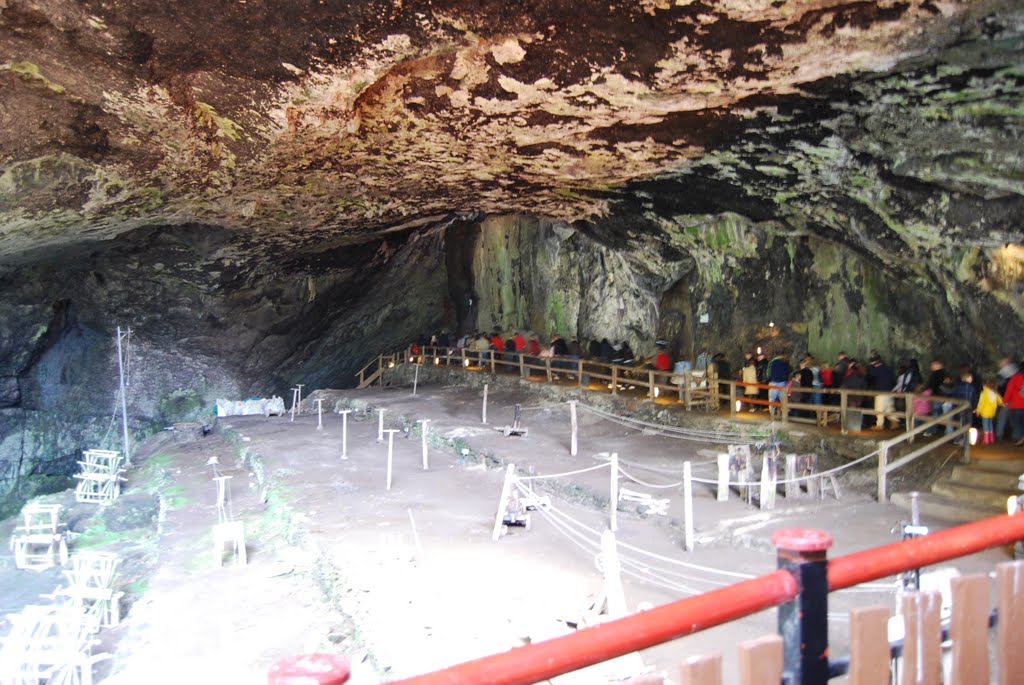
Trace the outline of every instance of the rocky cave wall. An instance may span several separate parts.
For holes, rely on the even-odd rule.
[[[302,381],[308,388],[347,385],[372,350],[398,347],[413,330],[432,330],[442,318],[445,271],[433,268],[443,257],[443,228],[395,235],[361,245],[322,245],[318,251],[282,253],[270,260],[253,259],[244,238],[212,226],[188,225],[140,228],[115,241],[79,247],[74,253],[58,252],[0,275],[0,517],[35,492],[68,486],[82,448],[120,448],[115,327],[131,328],[127,398],[131,431],[136,438],[177,421],[192,420],[209,414],[217,398],[281,395],[288,399],[291,385]]]

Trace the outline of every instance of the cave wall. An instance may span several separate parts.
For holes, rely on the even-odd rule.
[[[621,216],[573,226],[520,215],[487,217],[480,222],[473,252],[473,289],[479,296],[479,327],[511,331],[524,326],[546,337],[554,333],[628,341],[638,354],[653,354],[653,340],[667,334],[673,353],[692,359],[701,351],[724,352],[735,363],[757,345],[798,357],[808,352],[829,361],[841,350],[864,359],[875,348],[893,363],[908,356],[925,361],[937,355],[951,364],[969,362],[987,371],[1002,354],[1019,354],[1020,320],[993,290],[997,281],[1019,288],[1008,275],[1022,268],[1011,247],[975,252],[975,270],[987,279],[987,286],[967,286],[957,299],[948,298],[940,275],[930,282],[912,273],[887,268],[871,255],[844,243],[827,240],[779,220],[756,221],[732,212],[711,215]]]
[[[0,274],[0,518],[34,493],[69,487],[81,450],[88,448],[121,449],[115,329],[131,327],[127,397],[130,429],[135,438],[173,423],[210,414],[216,398],[283,395],[297,382],[311,388],[352,386],[356,370],[379,351],[399,346],[418,332],[435,328],[442,318],[445,283],[443,237],[442,228],[391,234],[388,239],[353,245],[322,244],[311,250],[294,249],[264,256],[228,230],[202,225],[152,226],[130,232],[116,240],[54,253]]]

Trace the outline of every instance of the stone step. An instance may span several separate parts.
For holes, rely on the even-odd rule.
[[[1017,475],[1024,474],[1024,460],[1015,459],[1011,460],[993,460],[972,459],[969,466],[981,470],[996,472],[1001,472],[1012,473]]]
[[[964,505],[990,509],[996,512],[1005,511],[1007,498],[1012,495],[1020,494],[1016,488],[1009,489],[995,489],[971,486],[948,480],[941,480],[932,485],[931,490],[932,494],[945,496]]]
[[[955,465],[949,479],[961,484],[993,489],[1006,490],[1008,494],[1017,490],[1018,474],[1010,471],[992,470],[983,470],[972,465]]]
[[[1005,505],[999,510],[969,505],[946,497],[929,493],[920,493],[918,501],[920,514],[926,519],[932,518],[948,522],[965,523],[979,520],[1000,514],[1005,512]],[[890,500],[892,504],[910,512],[911,506],[911,498],[909,493],[898,492],[892,495]]]

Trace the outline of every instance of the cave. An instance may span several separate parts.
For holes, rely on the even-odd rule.
[[[83,449],[120,445],[117,330],[126,331],[125,429],[136,442],[183,422],[204,422],[219,398],[288,397],[298,382],[310,389],[352,389],[367,363],[445,330],[454,338],[479,331],[624,342],[645,359],[663,337],[674,362],[720,351],[737,371],[744,354],[756,348],[832,361],[841,350],[863,360],[876,349],[890,362],[939,359],[993,378],[1001,358],[1021,359],[1024,347],[1024,6],[1011,0],[836,2],[559,1],[218,1],[178,6],[146,0],[0,0],[0,518],[15,514],[28,499],[69,487]]]

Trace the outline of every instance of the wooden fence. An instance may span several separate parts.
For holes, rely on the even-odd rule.
[[[878,469],[878,501],[887,501],[887,475],[942,446],[955,441],[961,452],[961,461],[968,462],[970,457],[970,410],[967,402],[951,398],[918,396],[913,394],[839,388],[782,388],[778,402],[763,398],[776,387],[708,376],[704,371],[691,370],[681,374],[638,366],[571,357],[541,357],[519,352],[477,351],[460,348],[425,347],[415,354],[409,349],[375,358],[357,373],[360,388],[383,382],[387,370],[406,363],[451,367],[473,372],[507,373],[524,379],[561,385],[589,391],[642,399],[663,404],[718,413],[725,409],[733,420],[741,415],[743,407],[764,408],[772,419],[784,423],[807,423],[825,427],[836,421],[842,434],[847,435],[851,424],[862,421],[863,417],[896,416],[896,401],[901,400],[905,408],[898,413],[907,428],[899,435],[881,442]],[[940,437],[893,461],[888,457],[903,444],[913,444],[920,435],[933,431],[943,432]],[[926,401],[932,410],[928,417],[914,416],[914,399]],[[892,402],[893,410],[875,409],[875,397],[887,397]],[[747,388],[758,390],[759,395],[746,395]],[[800,396],[800,401],[791,400],[791,392]]]

